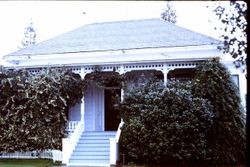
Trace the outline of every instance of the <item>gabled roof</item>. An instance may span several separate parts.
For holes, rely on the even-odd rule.
[[[204,45],[216,45],[221,42],[210,37],[192,31],[167,22],[160,19],[145,19],[143,20],[134,20],[128,21],[110,22],[89,24],[59,36],[37,44],[31,46],[20,50],[16,52],[9,54],[9,56],[34,55],[43,54],[66,53],[86,52],[97,51],[123,50],[130,49],[148,48],[171,47],[195,46]]]

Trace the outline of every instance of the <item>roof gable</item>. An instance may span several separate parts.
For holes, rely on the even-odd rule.
[[[40,43],[31,46],[10,54],[8,54],[12,56],[45,54],[66,53],[86,52],[97,51],[122,50],[130,49],[147,48],[170,47],[196,46],[203,45],[216,45],[221,42],[210,37],[192,31],[167,22],[160,19],[145,19],[143,20],[122,21],[116,22],[97,23],[86,25],[77,29]]]

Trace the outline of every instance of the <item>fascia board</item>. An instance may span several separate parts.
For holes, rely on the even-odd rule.
[[[15,59],[14,60],[19,62],[18,67],[25,66],[25,67],[30,66],[49,66],[47,65],[54,66],[61,65],[66,66],[70,65],[70,66],[78,64],[85,65],[111,64],[137,63],[140,62],[150,62],[188,60],[205,59],[216,56],[220,56],[221,54],[217,48],[217,46],[211,45],[207,45],[203,46],[190,46],[186,47],[164,48],[137,49],[129,50],[110,51],[100,52],[85,52],[71,53],[59,54],[43,55],[25,56],[21,56]],[[11,62],[13,59],[5,59],[5,61]]]

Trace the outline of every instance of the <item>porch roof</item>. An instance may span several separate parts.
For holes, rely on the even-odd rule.
[[[221,41],[212,38],[192,31],[167,22],[160,19],[144,19],[142,20],[135,20],[125,21],[109,22],[89,24],[54,38],[48,40],[17,51],[5,56],[6,57],[10,56],[35,55],[42,55],[84,52],[103,51],[122,50],[135,49],[148,48],[171,47],[196,46],[205,45],[218,45]]]

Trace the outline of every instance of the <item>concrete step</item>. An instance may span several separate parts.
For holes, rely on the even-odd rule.
[[[90,132],[86,131],[88,132],[83,132],[83,135],[82,133],[81,137],[88,136],[113,136],[113,138],[116,134],[116,132],[115,131],[111,131],[97,132]]]
[[[75,156],[71,159],[74,160],[107,160],[108,161],[109,160],[109,156],[107,155],[78,155],[76,156]]]
[[[99,139],[101,138],[92,139],[86,138],[88,139],[84,138],[81,138],[78,143],[79,144],[94,143],[102,143],[109,144],[110,143],[109,139],[103,139],[105,138]]]
[[[90,151],[97,152],[104,152],[108,151],[109,153],[109,147],[100,147],[102,148],[98,147],[79,147],[81,148],[78,147],[76,148],[75,149],[73,152],[80,152],[85,151],[92,152]]]
[[[93,148],[98,147],[109,147],[109,143],[78,143],[76,147],[79,148],[90,148],[95,147]]]
[[[108,165],[109,164],[109,160],[88,160],[74,159],[70,159],[69,164],[70,165],[75,164],[73,163],[77,163],[83,165],[97,165],[95,166],[102,165]]]
[[[110,143],[109,139],[115,137],[116,132],[114,131],[110,131],[108,132],[83,132],[78,142],[74,151],[73,152],[69,161],[69,165],[77,165],[77,164],[82,166],[86,165],[87,166],[109,166],[110,147]]]
[[[109,156],[109,151],[76,151],[74,152],[73,152],[72,156],[76,155],[81,156]]]

